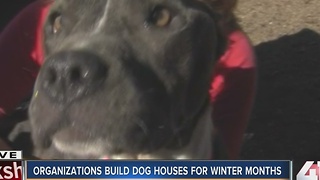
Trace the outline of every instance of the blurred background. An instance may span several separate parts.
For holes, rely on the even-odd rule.
[[[277,1],[263,0],[240,0],[237,14],[245,32],[247,32],[252,41],[255,46],[258,59],[259,73],[258,89],[255,106],[250,124],[248,130],[245,143],[242,154],[242,159],[285,159],[294,160],[294,172],[297,172],[302,166],[306,160],[320,160],[320,41],[320,0],[281,0]]]

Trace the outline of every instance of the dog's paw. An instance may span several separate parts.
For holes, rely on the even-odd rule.
[[[12,142],[14,142],[18,136],[22,133],[29,133],[31,132],[31,128],[30,121],[28,120],[21,122],[17,124],[16,125],[10,133],[8,137],[8,140]]]

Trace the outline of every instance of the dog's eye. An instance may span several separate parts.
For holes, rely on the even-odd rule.
[[[53,34],[56,34],[60,32],[62,28],[62,18],[61,14],[57,13],[53,13],[50,17],[51,26],[51,30]]]
[[[169,24],[171,20],[171,13],[169,9],[159,6],[158,6],[154,8],[148,20],[148,22],[153,24],[159,27],[163,27]]]

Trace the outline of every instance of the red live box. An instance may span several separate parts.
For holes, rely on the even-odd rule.
[[[0,161],[0,180],[22,180],[22,161]]]

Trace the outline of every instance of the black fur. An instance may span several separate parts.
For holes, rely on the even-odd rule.
[[[192,121],[208,98],[208,91],[214,65],[219,55],[219,48],[223,46],[223,42],[216,24],[215,14],[197,2],[190,0],[61,0],[56,0],[49,15],[44,30],[45,38],[46,60],[41,70],[36,83],[34,97],[30,106],[29,114],[32,128],[32,136],[38,156],[44,158],[97,158],[106,154],[125,153],[129,154],[148,153],[167,146],[178,129],[186,121]],[[76,143],[89,144],[98,140],[103,148],[103,154],[86,154],[82,156],[77,153],[58,151],[52,143],[53,138],[66,142],[75,147],[74,152],[81,151],[76,148]],[[165,27],[158,27],[147,21],[155,6],[167,7],[173,16],[169,25]],[[62,15],[62,30],[56,34],[52,34],[52,22],[56,15]],[[104,14],[107,2],[110,1],[109,12],[101,31],[94,32],[100,19]]]

